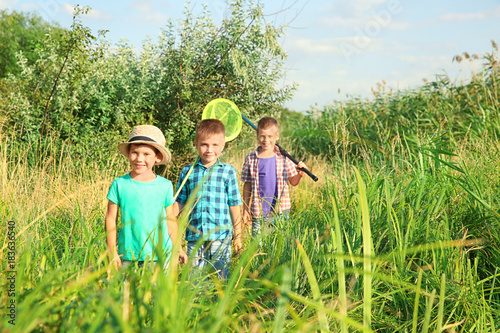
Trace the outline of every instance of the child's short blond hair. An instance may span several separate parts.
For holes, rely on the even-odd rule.
[[[221,134],[225,137],[225,127],[223,123],[219,120],[215,119],[205,119],[198,123],[196,130],[195,142],[197,142],[201,137],[205,137],[216,134]]]
[[[276,126],[277,129],[279,129],[278,123],[276,119],[272,117],[264,117],[259,120],[257,127],[258,130],[266,129],[273,126]]]

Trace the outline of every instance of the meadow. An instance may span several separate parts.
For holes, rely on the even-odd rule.
[[[316,183],[308,178],[292,190],[293,212],[288,221],[279,221],[277,229],[262,239],[262,247],[246,236],[244,252],[233,261],[231,278],[223,285],[210,273],[204,281],[189,280],[189,265],[171,267],[168,275],[146,269],[113,272],[107,262],[104,221],[107,191],[113,179],[127,172],[127,163],[109,141],[109,148],[83,154],[78,149],[55,141],[36,147],[18,141],[7,133],[0,133],[0,191],[2,287],[0,291],[2,306],[2,332],[221,332],[376,332],[497,332],[500,328],[500,224],[498,190],[500,184],[498,72],[490,71],[462,87],[438,80],[413,91],[399,93],[379,92],[372,101],[353,100],[303,114],[283,111],[280,120],[283,127],[281,144],[297,156],[306,160],[309,167],[321,179]],[[241,171],[244,156],[256,146],[253,134],[248,130],[229,145],[222,159]],[[157,171],[175,180],[175,174],[168,170]],[[15,305],[14,317],[8,307]]]
[[[466,83],[453,83],[443,74],[413,90],[393,92],[381,82],[369,100],[355,97],[300,114],[279,107],[292,98],[296,85],[282,85],[286,56],[280,41],[287,26],[276,26],[264,16],[261,4],[250,1],[230,0],[227,18],[217,26],[206,11],[195,17],[188,4],[182,21],[167,23],[157,41],[145,40],[140,54],[125,42],[112,46],[104,40],[105,30],[95,36],[80,20],[91,8],[76,6],[71,29],[55,27],[30,14],[0,11],[0,22],[30,43],[21,46],[14,40],[5,40],[10,58],[3,62],[0,80],[0,277],[0,328],[2,332],[445,332],[496,332],[500,330],[500,218],[499,214],[500,154],[500,65],[497,45],[492,41],[492,52],[481,56],[485,66]],[[306,178],[292,192],[292,215],[259,241],[245,235],[243,252],[233,260],[229,280],[222,284],[211,271],[202,279],[190,279],[190,264],[179,266],[171,262],[168,274],[146,269],[113,272],[106,253],[104,222],[107,192],[113,179],[128,172],[128,164],[115,148],[136,124],[152,123],[163,129],[174,154],[171,166],[155,170],[175,183],[181,167],[193,160],[192,135],[204,105],[216,96],[230,99],[254,122],[270,112],[279,119],[282,128],[280,144],[301,160],[319,177],[318,183]],[[246,127],[237,139],[228,144],[222,159],[240,171],[245,155],[256,147],[253,130]],[[463,53],[454,61],[466,61],[480,57]],[[181,231],[188,221],[184,215],[179,220]]]

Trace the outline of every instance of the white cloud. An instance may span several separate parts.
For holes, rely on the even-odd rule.
[[[167,23],[168,17],[155,8],[153,2],[150,0],[133,0],[128,6],[138,12],[136,15],[127,17],[126,20],[131,21],[137,22],[160,23]]]
[[[388,2],[388,0],[359,0],[341,1],[337,0],[337,1],[329,3],[319,8],[322,12],[326,11],[330,11],[338,13],[338,15],[343,17],[352,16],[363,15],[367,12],[372,11],[380,7],[380,5]]]
[[[357,0],[353,1],[338,2],[323,6],[321,12],[323,16],[317,19],[318,26],[327,28],[336,27],[347,29],[356,30],[373,29],[374,26],[378,25],[378,28],[397,30],[407,29],[410,25],[408,23],[404,23],[397,21],[397,17],[404,9],[400,1],[374,0]]]
[[[19,0],[0,0],[0,9],[11,9],[18,1]]]
[[[454,61],[447,56],[421,56],[403,55],[396,58],[405,63],[409,64],[420,71],[432,73],[436,73],[440,70],[464,70],[477,72],[481,70],[483,61],[480,59],[472,59],[466,60],[459,62]]]
[[[395,15],[384,13],[374,13],[376,14],[360,17],[350,18],[337,16],[329,17],[322,17],[317,20],[319,26],[325,28],[340,28],[358,31],[364,31],[368,32],[374,30],[380,32],[386,29],[396,31],[407,30],[413,26],[410,22],[405,22],[397,21]]]
[[[483,19],[487,17],[486,13],[482,12],[476,12],[474,13],[448,13],[443,15],[439,17],[440,20],[449,22],[456,21],[466,21],[478,19]]]
[[[89,12],[89,13],[84,15],[85,18],[99,20],[111,20],[114,18],[109,14],[107,13],[102,11],[96,10],[92,8]],[[63,6],[62,11],[64,13],[67,15],[73,16],[74,14],[74,6],[67,3],[66,2]]]
[[[448,56],[425,56],[401,55],[391,62],[391,69],[372,72],[356,71],[357,66],[367,66],[365,60],[361,60],[357,64],[345,67],[326,63],[318,64],[296,70],[288,71],[287,80],[297,82],[299,86],[293,100],[285,105],[294,110],[306,110],[315,103],[320,108],[325,105],[355,97],[366,98],[373,97],[372,89],[377,90],[377,83],[384,81],[387,83],[383,85],[386,92],[390,91],[405,90],[418,88],[424,85],[424,79],[434,81],[437,75],[447,75],[454,84],[463,84],[470,81],[471,72],[479,73],[481,69],[481,61],[453,62]],[[320,72],[316,68],[321,68]]]
[[[299,85],[298,89],[294,96],[293,100],[287,103],[286,106],[294,110],[301,111],[308,110],[313,106],[321,109],[326,105],[332,105],[336,101],[340,101],[355,97],[366,98],[372,96],[371,87],[375,86],[377,81],[367,76],[360,77],[347,70],[335,70],[325,71],[326,75],[322,75],[320,82],[313,75],[311,70],[295,71],[286,77],[288,79],[298,83]]]
[[[460,63],[454,62],[446,56],[401,56],[397,58],[402,62],[408,64],[399,66],[402,70],[391,71],[385,79],[387,83],[387,87],[396,90],[403,90],[421,87],[425,81],[435,81],[438,76],[444,75],[448,77],[454,85],[465,84],[469,82],[473,73],[480,73],[482,69],[482,65],[480,60],[466,61]]]
[[[72,16],[74,13],[74,6],[71,5],[66,3],[66,4],[63,5],[63,7],[62,12],[68,15]]]
[[[340,76],[347,76],[349,75],[349,71],[345,70],[336,70],[332,71],[329,71],[329,74],[333,76],[339,77]]]
[[[386,27],[391,30],[400,31],[407,30],[413,27],[414,27],[414,25],[408,22],[393,21]]]
[[[323,54],[325,53],[330,54],[335,53],[338,49],[335,39],[311,40],[313,39],[299,39],[294,42],[294,48],[299,48],[302,52],[310,54]]]
[[[406,55],[402,55],[397,58],[403,62],[411,64],[425,64],[430,65],[433,67],[439,66],[441,64],[450,63],[452,60],[448,57],[442,56],[420,56]]]
[[[389,40],[386,41],[386,46],[384,47],[386,50],[390,50],[390,55],[392,55],[396,53],[409,52],[414,52],[420,48],[416,45],[417,44],[411,43],[411,44],[405,41]]]
[[[436,18],[441,21],[450,22],[460,22],[467,21],[484,19],[493,18],[500,18],[500,5],[491,10],[479,12],[457,13],[448,13],[440,16],[440,17]]]
[[[327,28],[338,27],[349,29],[350,29],[361,26],[362,22],[361,18],[357,17],[330,16],[326,17],[322,17],[317,20],[319,26]]]
[[[146,1],[138,0],[133,0],[129,5],[129,7],[134,9],[144,14],[150,13],[153,12],[153,4],[151,0],[144,0]]]
[[[381,49],[381,45],[382,41],[380,39],[365,37],[367,36],[351,36],[351,37],[323,39],[290,39],[285,47],[293,50],[293,56],[304,61],[308,61],[307,58],[323,58],[330,61],[333,56],[352,56],[375,51]]]
[[[100,20],[112,20],[113,18],[111,15],[105,12],[93,9],[92,9],[86,17],[93,19]]]

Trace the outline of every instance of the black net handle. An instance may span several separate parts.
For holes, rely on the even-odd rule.
[[[277,143],[274,144],[279,148],[281,154],[283,155],[297,165],[299,162],[294,158],[284,149]],[[318,182],[318,177],[311,173],[308,169],[304,168],[300,168],[300,170],[304,172],[316,182],[317,180]],[[253,128],[257,131],[257,127],[247,118],[242,114],[242,119],[247,123]]]

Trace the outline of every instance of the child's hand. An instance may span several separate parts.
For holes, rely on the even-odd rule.
[[[299,162],[296,166],[297,171],[301,177],[302,176],[304,175],[304,171],[300,170],[303,169],[307,169],[307,167],[304,162],[300,161]]]
[[[240,234],[239,236],[235,237],[233,241],[234,251],[234,256],[238,256],[242,249],[242,245],[241,236]]]
[[[122,262],[120,257],[117,252],[115,252],[112,260],[111,263],[116,272],[117,271],[122,267]]]
[[[244,210],[243,215],[243,220],[244,224],[249,225],[251,225],[251,216],[248,211]]]
[[[302,178],[305,173],[302,169],[307,169],[307,167],[304,162],[300,161],[299,162],[296,166],[297,174],[292,177],[288,179],[290,184],[293,186],[297,186],[300,182]]]
[[[188,257],[184,250],[181,247],[179,254],[179,262],[180,264],[184,264],[188,262]]]

